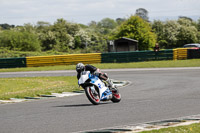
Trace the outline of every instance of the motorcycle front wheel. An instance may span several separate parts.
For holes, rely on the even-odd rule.
[[[91,86],[89,86],[85,88],[85,92],[87,97],[92,104],[97,105],[100,103],[100,99],[98,91],[96,89],[92,89]]]

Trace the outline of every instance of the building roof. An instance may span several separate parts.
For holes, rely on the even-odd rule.
[[[135,42],[139,42],[138,41],[130,38],[123,37],[121,38],[120,38],[116,40],[115,41],[123,39]]]

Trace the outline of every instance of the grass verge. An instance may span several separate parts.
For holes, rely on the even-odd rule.
[[[64,92],[70,92],[74,91],[79,90],[76,77],[75,76],[73,77],[37,77],[11,78],[0,78],[0,99],[3,100],[1,99],[18,98],[23,98],[27,96],[34,97],[43,94],[59,93]]]
[[[101,69],[108,69],[125,68],[155,68],[172,67],[200,67],[200,59],[194,59],[190,60],[179,60],[173,61],[175,60],[161,61],[155,61],[141,62],[123,63],[110,63],[92,64],[95,66]],[[65,66],[65,65],[63,66],[54,66],[36,67],[18,68],[14,68],[0,69],[0,72],[8,72],[25,71],[42,71],[59,70],[75,70],[75,65],[71,65]]]
[[[145,131],[139,132],[142,133],[200,133],[200,123],[195,123],[197,124],[193,124],[185,126],[172,127],[160,129],[158,130]]]

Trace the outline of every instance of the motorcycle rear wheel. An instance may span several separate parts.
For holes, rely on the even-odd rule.
[[[117,93],[114,93],[113,91],[113,95],[111,100],[113,103],[117,103],[121,101],[121,95],[117,89]]]
[[[85,92],[87,97],[92,104],[97,105],[101,102],[100,101],[99,93],[96,89],[96,93],[98,94],[93,93],[91,87],[89,86],[85,88]]]

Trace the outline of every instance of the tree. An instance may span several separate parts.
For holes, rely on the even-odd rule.
[[[85,30],[81,29],[75,34],[74,38],[75,48],[83,48],[87,46],[85,45],[89,46],[91,42],[91,39],[89,35]]]
[[[180,25],[177,21],[173,20],[169,20],[171,21],[166,21],[164,28],[164,39],[166,42],[166,43],[161,45],[165,46],[163,47],[168,49],[171,48],[176,48],[177,46],[176,47],[177,41],[178,41],[177,36],[179,33]]]
[[[164,44],[168,44],[167,43],[165,39],[164,30],[165,25],[164,22],[163,22],[159,20],[154,20],[154,22],[152,24],[152,28],[155,33],[156,33],[157,37],[157,42],[158,42],[160,47],[163,47]]]
[[[118,25],[118,23],[114,20],[110,18],[106,18],[102,19],[102,20],[98,22],[92,21],[89,23],[89,28],[91,32],[94,32],[104,35],[104,37],[105,37],[111,33],[113,29],[115,29]]]
[[[116,39],[118,38],[125,37],[133,39],[138,40],[138,46],[139,50],[147,50],[152,49],[156,42],[156,36],[152,31],[150,24],[138,16],[132,16],[120,26],[114,38]]]
[[[36,29],[39,31],[41,31],[51,26],[52,25],[48,22],[40,21],[38,21],[36,25]]]
[[[185,44],[193,43],[197,43],[198,41],[198,34],[197,29],[193,26],[181,26],[179,30],[179,32],[177,36],[177,42],[176,47],[181,47]]]
[[[191,43],[195,43],[199,41],[200,34],[199,33],[196,25],[197,25],[196,23],[187,18],[180,18],[177,20],[169,20],[164,22],[158,21],[154,21],[152,25],[153,30],[154,30],[157,35],[157,39],[159,43],[162,48],[174,48],[181,47],[185,44]]]
[[[52,27],[51,31],[54,32],[54,33],[56,37],[56,43],[53,47],[53,49],[54,49],[58,51],[66,52],[68,51],[70,47],[74,47],[73,41],[74,39],[69,33],[75,32],[76,31],[71,31],[70,26],[70,22],[69,24],[66,20],[62,19],[57,19],[57,20]]]
[[[99,22],[98,23],[97,25],[100,27],[109,29],[113,29],[117,26],[117,22],[116,24],[115,20],[109,18],[105,18],[103,19]]]
[[[192,18],[185,16],[179,16],[179,19],[186,19],[192,22],[193,21]]]
[[[120,25],[125,21],[127,20],[124,18],[117,18],[116,21],[118,25]]]
[[[87,25],[92,28],[96,28],[97,26],[97,22],[96,21],[92,21]]]
[[[0,27],[4,30],[8,30],[15,27],[15,25],[10,25],[6,23],[4,24],[0,24]]]
[[[197,22],[197,29],[200,33],[200,19],[198,19]]]
[[[35,26],[29,23],[25,23],[27,24],[24,24],[24,26],[18,26],[10,30],[25,32],[28,32],[36,34],[36,32],[37,32],[35,27],[33,27]]]
[[[180,25],[179,33],[177,37],[178,38],[177,47],[180,47],[184,45],[184,44],[193,43],[197,43],[199,41],[198,38],[199,35],[198,30],[196,26],[197,24],[192,21],[191,19],[185,18],[180,18],[179,17],[178,22],[181,26]]]
[[[102,19],[99,23],[98,21],[97,28],[98,28],[100,33],[105,35],[110,33],[115,27],[116,29],[117,23],[116,24],[115,20],[109,18],[106,18]]]
[[[16,49],[22,51],[40,51],[41,49],[40,45],[41,45],[40,41],[38,40],[38,36],[32,33],[25,31],[14,31],[10,30],[8,31],[4,31],[0,33],[0,47],[6,47],[10,49],[10,50],[14,50]]]
[[[37,23],[37,27],[46,27],[52,25],[48,22],[42,21],[38,21]]]
[[[177,22],[181,25],[189,27],[190,26],[196,25],[192,23],[193,21],[191,19],[187,18],[179,18]]]
[[[39,38],[42,43],[41,46],[42,46],[42,50],[44,51],[53,50],[56,44],[57,44],[57,40],[55,32],[53,32],[49,29],[45,29],[47,30],[44,30],[39,33],[38,34]]]
[[[147,10],[143,8],[139,8],[138,10],[137,8],[135,15],[138,16],[139,16],[143,19],[147,21],[149,21],[148,12]]]

